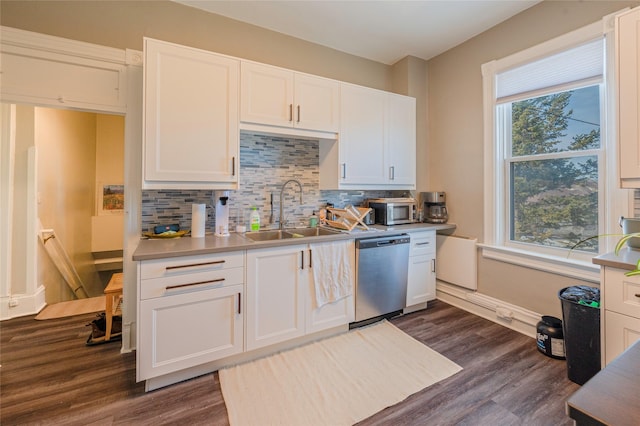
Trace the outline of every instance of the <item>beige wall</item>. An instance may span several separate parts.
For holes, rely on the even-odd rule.
[[[27,206],[28,170],[28,157],[29,149],[35,146],[34,137],[34,108],[21,106],[16,108],[15,164],[14,169],[14,211],[24,211]],[[27,292],[27,261],[26,256],[19,256],[15,254],[26,252],[27,242],[25,238],[27,234],[27,224],[26,215],[13,213],[13,217],[11,259],[12,263],[11,272],[11,294],[23,294]]]
[[[483,239],[483,114],[481,64],[507,56],[601,19],[605,15],[626,7],[638,5],[639,1],[603,1],[571,2],[545,1],[428,62],[429,88],[429,174],[432,186],[447,192],[447,200],[451,221],[458,225],[457,233]],[[481,258],[479,264],[479,292],[521,306],[542,314],[561,315],[557,292],[563,287],[581,283],[575,280]]]
[[[142,50],[144,36],[160,39],[300,71],[385,90],[390,83],[390,68],[385,65],[244,23],[165,0],[159,1],[19,1],[1,0],[0,5],[0,21],[1,25],[124,49],[128,48]]]
[[[44,228],[53,228],[74,265],[90,296],[99,296],[103,288],[94,266],[91,251],[91,217],[94,211],[95,204],[96,146],[96,114],[45,108],[35,108],[35,143],[38,150],[38,168],[39,218]],[[59,287],[45,283],[47,303],[54,303],[64,299],[68,294]]]

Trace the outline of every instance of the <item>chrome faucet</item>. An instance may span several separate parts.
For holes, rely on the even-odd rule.
[[[284,191],[286,186],[290,183],[294,183],[298,185],[300,189],[300,203],[302,206],[302,193],[303,191],[301,183],[295,179],[290,179],[285,182],[282,186],[280,193],[280,205],[279,228],[281,231],[284,227]]]

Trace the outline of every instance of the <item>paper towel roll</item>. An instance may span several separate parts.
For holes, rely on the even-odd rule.
[[[192,204],[192,217],[191,238],[201,238],[205,236],[206,218],[206,204]]]

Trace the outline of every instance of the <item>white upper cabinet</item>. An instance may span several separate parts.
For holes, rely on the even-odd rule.
[[[388,160],[386,165],[390,184],[397,185],[402,185],[415,190],[416,176],[416,98],[392,94],[387,94],[387,101],[388,131],[386,147]]]
[[[341,91],[341,107],[342,125],[340,131],[340,171],[341,184],[363,184],[386,183],[387,174],[385,158],[386,148],[386,120],[385,116],[387,93],[359,86],[344,84]]]
[[[344,83],[341,87],[341,121],[339,142],[322,141],[320,145],[320,189],[415,189],[416,171],[416,109],[415,98]]]
[[[339,127],[339,104],[340,86],[337,81],[295,72],[280,68],[267,65],[243,61],[241,68],[241,122],[323,132],[337,132]]]
[[[201,50],[145,38],[144,48],[145,64],[144,93],[144,133],[143,188],[192,189],[237,189],[238,180],[239,138],[238,113],[240,60]]]
[[[616,17],[616,60],[618,111],[618,128],[620,159],[620,169],[621,187],[626,188],[640,188],[640,8],[636,8]]]

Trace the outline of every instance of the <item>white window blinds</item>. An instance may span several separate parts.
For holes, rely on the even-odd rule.
[[[544,89],[565,85],[573,82],[594,79],[601,79],[604,71],[604,37],[599,38],[576,47],[496,74],[496,91],[497,103],[509,101],[515,96],[522,99],[529,93],[534,93]]]

